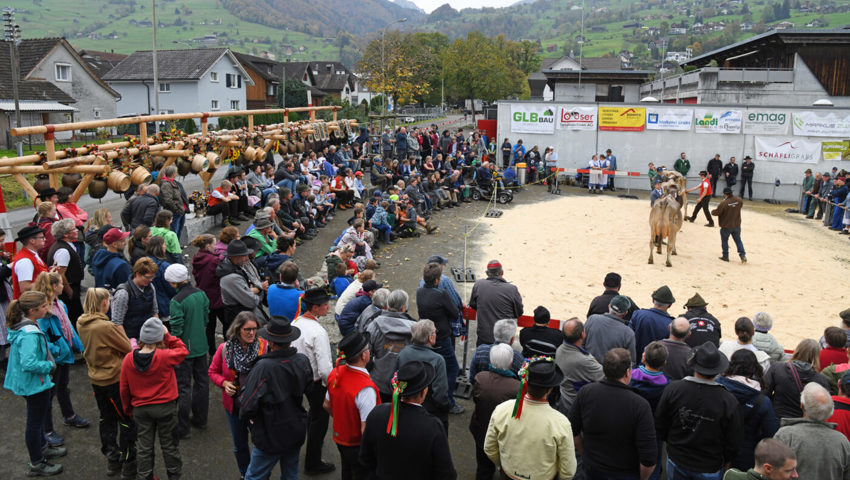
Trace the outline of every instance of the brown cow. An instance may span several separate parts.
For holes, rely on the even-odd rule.
[[[688,207],[687,200],[686,177],[680,173],[672,170],[668,170],[663,173],[662,176],[663,181],[673,181],[678,188],[678,190],[681,194],[682,203],[684,207],[684,216],[687,217],[687,211]]]
[[[663,184],[664,195],[656,201],[651,210],[650,217],[650,222],[651,231],[649,264],[654,264],[653,249],[657,247],[657,253],[662,254],[662,240],[667,237],[667,257],[666,266],[671,267],[670,255],[676,255],[676,236],[683,223],[682,206],[682,197],[678,196],[679,188],[675,180],[671,180]]]

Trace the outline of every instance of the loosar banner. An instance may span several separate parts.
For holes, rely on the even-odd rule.
[[[736,134],[741,132],[743,112],[741,110],[721,109],[694,109],[694,127],[696,133],[715,133]]]
[[[819,163],[821,155],[821,142],[815,142],[793,137],[763,136],[757,136],[755,139],[755,160],[778,162],[803,163],[810,163],[815,164]]]
[[[604,131],[642,131],[645,129],[646,117],[646,109],[642,107],[598,107],[599,117],[599,130]]]
[[[558,107],[557,129],[562,130],[596,130],[598,118],[596,107],[583,107],[566,105]]]
[[[802,111],[793,113],[794,135],[805,136],[846,137],[850,136],[850,112],[846,111],[834,111],[826,112]]]
[[[744,113],[743,122],[743,133],[755,135],[788,135],[791,123],[790,118],[790,112],[777,111],[773,110],[748,110]]]
[[[523,104],[511,104],[511,133],[518,133],[554,134],[555,122],[555,106],[549,105]]]
[[[666,130],[689,131],[693,123],[693,109],[682,108],[646,107],[646,130]]]

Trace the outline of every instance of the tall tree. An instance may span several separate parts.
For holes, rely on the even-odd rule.
[[[429,69],[436,65],[435,52],[415,39],[414,34],[394,31],[386,33],[385,38],[378,37],[369,43],[358,64],[358,71],[363,75],[364,83],[373,92],[384,93],[392,97],[397,104],[405,104],[430,91],[431,85],[428,80]]]

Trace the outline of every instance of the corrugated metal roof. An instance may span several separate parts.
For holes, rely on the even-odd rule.
[[[76,111],[79,109],[56,102],[46,101],[37,101],[21,100],[19,103],[19,107],[22,112],[69,112]],[[13,100],[0,100],[0,111],[13,112],[15,108]]]

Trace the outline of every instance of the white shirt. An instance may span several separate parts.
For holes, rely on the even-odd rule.
[[[53,260],[56,265],[60,267],[68,267],[71,258],[70,253],[66,248],[60,248],[62,249],[57,249],[53,256]]]
[[[26,282],[32,282],[33,280],[34,266],[31,260],[27,258],[21,258],[14,263],[14,273],[19,282],[25,281]],[[36,258],[40,259],[37,252],[30,250]]]
[[[225,198],[223,194],[218,190],[217,189],[213,189],[211,193],[212,198],[223,199]]]
[[[302,315],[293,322],[301,331],[301,336],[292,343],[292,347],[296,348],[298,352],[304,354],[309,360],[312,369],[314,381],[321,380],[323,384],[327,384],[327,378],[333,367],[333,364],[329,339],[327,332],[316,320]]]
[[[348,286],[338,298],[333,312],[337,315],[341,315],[344,308],[351,300],[355,298],[356,293],[362,289],[362,284],[358,279],[354,279]]]

